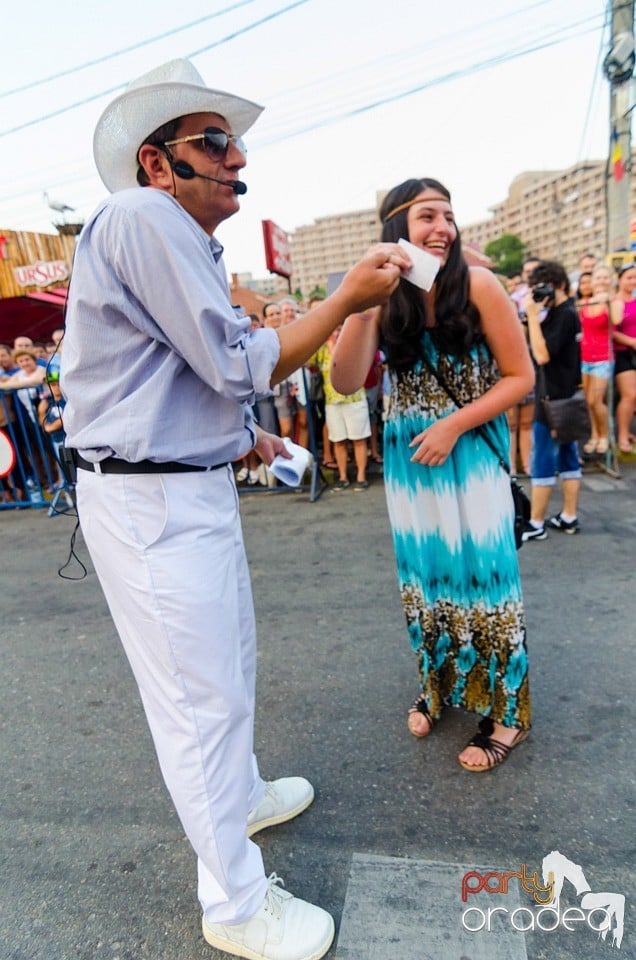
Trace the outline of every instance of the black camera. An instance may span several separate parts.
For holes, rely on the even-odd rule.
[[[532,297],[533,301],[539,303],[545,300],[554,300],[555,290],[553,285],[549,283],[542,283],[535,286],[532,291]]]

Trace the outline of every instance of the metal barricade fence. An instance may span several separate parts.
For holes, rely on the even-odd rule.
[[[308,470],[310,483],[292,487],[280,484],[273,477],[274,485],[270,485],[270,476],[268,475],[268,486],[255,485],[246,487],[240,484],[236,487],[239,495],[267,494],[282,494],[303,491],[308,491],[310,496],[310,502],[315,502],[326,488],[327,484],[319,463],[315,423],[316,418],[315,405],[310,396],[308,377],[306,369],[302,366],[301,370],[305,392],[309,440],[309,450],[312,455],[312,462]]]
[[[39,426],[37,414],[37,399],[31,399],[29,410],[18,395],[18,389],[0,391],[0,428],[13,449],[14,461],[11,471],[0,480],[0,510],[22,508],[48,509],[50,517],[74,508],[74,492],[72,486],[68,484],[60,467],[56,446],[49,435]]]

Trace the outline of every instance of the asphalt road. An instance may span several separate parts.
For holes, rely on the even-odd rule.
[[[411,960],[406,933],[421,946],[418,960],[474,960],[478,953],[454,944],[462,907],[458,886],[451,899],[440,897],[437,947],[427,935],[432,913],[430,878],[485,865],[501,870],[539,870],[544,856],[555,848],[582,867],[593,891],[619,891],[628,897],[621,952],[580,924],[573,932],[527,933],[519,942],[530,960],[636,956],[631,900],[634,887],[633,715],[635,612],[636,467],[629,467],[620,481],[588,473],[581,500],[582,533],[526,544],[520,554],[528,622],[534,716],[533,734],[498,771],[481,776],[463,772],[455,757],[475,730],[474,718],[453,710],[427,739],[417,742],[406,730],[404,713],[417,691],[415,656],[409,650],[398,593],[381,479],[375,476],[368,493],[326,491],[313,505],[304,493],[242,497],[245,537],[252,570],[260,641],[256,743],[264,776],[302,774],[314,781],[317,801],[300,819],[257,835],[268,871],[277,871],[294,893],[321,904],[345,922],[329,957]],[[80,535],[77,551],[89,568],[89,577],[76,583],[58,578],[74,523],[67,515],[49,519],[44,511],[0,512],[0,541],[4,554],[0,632],[4,683],[0,704],[1,805],[0,814],[0,958],[8,960],[218,960],[201,936],[194,859],[163,786],[135,688]],[[575,891],[567,887],[568,906],[577,904]]]

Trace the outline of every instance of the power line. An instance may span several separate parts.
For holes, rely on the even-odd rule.
[[[527,48],[498,55],[476,63],[466,68],[458,69],[431,79],[412,88],[389,95],[339,114],[334,114],[305,126],[278,136],[275,135],[269,139],[255,141],[261,147],[270,145],[337,122],[355,117],[387,104],[401,100],[431,88],[454,80],[463,78],[477,72],[560,44],[598,30],[596,26],[575,34],[539,43]]]
[[[230,6],[211,14],[165,32],[102,56],[82,63],[59,72],[0,93],[0,99],[23,92],[36,87],[56,80],[123,55],[145,46],[159,41],[218,17],[256,1],[254,0],[240,0]]]
[[[466,34],[473,35],[479,31],[493,26],[513,17],[517,18],[523,14],[542,6],[552,4],[555,0],[537,0],[527,6],[512,11],[467,27],[463,30],[455,31],[435,37],[430,43],[420,44],[388,54],[384,57],[362,63],[352,69],[348,68],[300,85],[294,85],[293,91],[295,95],[329,81],[337,80],[350,74],[371,67],[376,69],[388,62],[396,60],[402,61],[408,57],[419,55],[431,48],[435,49],[449,41],[455,41]],[[268,105],[273,103],[281,97],[286,98],[289,94],[289,87],[267,96]]]
[[[584,144],[592,112],[593,104],[599,80],[601,76],[601,64],[604,48],[606,41],[606,33],[611,21],[611,0],[607,0],[605,16],[601,33],[597,58],[585,117],[578,152],[578,161],[582,159]]]
[[[302,117],[309,129],[313,129],[313,124],[318,121],[320,114],[331,116],[330,111],[335,107],[343,108],[355,104],[357,92],[350,81],[339,84],[337,90],[332,94],[327,94],[318,89],[319,105],[318,109],[304,96],[300,104],[290,103],[285,114],[279,113],[269,122],[267,113],[259,125],[255,143],[259,144],[273,142],[272,137],[278,138],[280,128],[284,137],[289,127]],[[598,14],[571,23],[565,26],[561,24],[551,24],[547,33],[544,28],[534,36],[527,37],[522,43],[507,51],[508,58],[512,59],[536,48],[536,44],[543,44],[554,37],[564,42],[571,37],[564,32],[598,19]],[[374,81],[362,78],[362,91],[367,102],[374,97],[373,88],[379,88],[378,92],[385,98],[392,95],[388,90],[389,80],[385,69],[379,70],[376,64],[376,74],[382,74]],[[454,79],[456,75],[461,77],[463,69],[470,71],[476,69],[473,65],[467,68],[462,68],[458,74],[448,72],[444,76]],[[490,55],[484,62],[486,66],[496,62],[503,54],[497,54],[494,61]],[[414,71],[410,68],[403,82],[410,82]],[[412,55],[422,56],[422,47],[410,51]],[[443,61],[448,70],[450,56],[444,52]],[[399,78],[393,77],[394,90]],[[415,73],[421,74],[419,62]],[[479,56],[479,52],[473,48],[472,53]],[[376,63],[384,63],[384,58]]]
[[[397,92],[338,114],[332,114],[326,118],[313,120],[301,128],[284,130],[263,139],[256,137],[254,142],[256,147],[265,147],[300,135],[342,120],[359,115],[391,102],[395,102],[413,95],[426,89],[469,76],[473,73],[495,66],[568,41],[598,30],[598,25],[589,29],[565,36],[562,27],[558,27],[558,36],[554,39],[549,39],[557,30],[552,31],[534,41],[532,45],[518,48],[474,63],[467,67],[448,72],[443,75],[435,77],[407,90]],[[28,195],[31,191],[4,198],[5,203],[10,202],[20,196]],[[88,178],[83,176],[65,180],[65,184],[82,181]],[[585,23],[594,18],[587,18],[570,25],[570,29]],[[303,115],[307,115],[306,104]]]
[[[53,118],[123,89],[128,84],[122,83],[110,88],[39,117],[25,122],[7,130],[0,131],[1,138]],[[297,7],[309,2],[309,0],[295,0],[295,2],[289,5],[237,30],[223,38],[188,54],[187,58],[192,58],[230,41],[284,14]]]
[[[329,107],[329,103],[320,92],[327,83],[344,79],[346,83],[339,86],[338,101],[342,102],[341,88],[345,85],[350,99],[353,92],[351,76],[371,68],[382,73],[384,83],[387,69],[386,65],[397,60],[402,64],[416,56],[420,57],[430,49],[436,49],[448,42],[456,42],[468,33],[472,36],[512,17],[517,18],[540,7],[552,4],[555,0],[535,0],[526,6],[504,14],[484,20],[463,30],[455,31],[436,37],[433,41],[397,51],[392,53],[322,77],[298,86],[294,86],[293,93],[295,97],[313,88],[318,88],[322,108]],[[306,120],[308,111],[307,101],[303,98],[302,105],[293,113],[294,108],[290,105],[286,116],[279,117],[273,126],[284,127],[294,120],[299,111]],[[32,194],[32,187],[6,197],[0,196],[0,204]],[[268,106],[282,97],[289,98],[290,91],[288,87],[278,92],[267,96]],[[51,181],[51,168],[48,164],[43,170],[31,172],[30,179],[36,176],[42,176]],[[59,188],[86,178],[72,177],[55,182]],[[369,80],[363,76],[360,82],[364,88],[364,92],[368,94],[370,90]],[[269,127],[266,116],[265,123],[265,131],[266,135]],[[82,69],[82,64],[72,69]],[[192,26],[192,23],[187,25],[180,30]]]

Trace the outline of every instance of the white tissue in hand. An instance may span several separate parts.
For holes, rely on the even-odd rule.
[[[408,254],[413,263],[413,266],[408,273],[404,274],[403,277],[413,284],[427,291],[430,290],[441,265],[438,258],[400,237],[398,243]]]
[[[300,485],[302,478],[312,459],[311,453],[305,448],[295,443],[288,438],[283,439],[288,452],[292,454],[292,459],[287,459],[278,454],[274,459],[269,468],[276,478],[287,485],[292,486]]]

